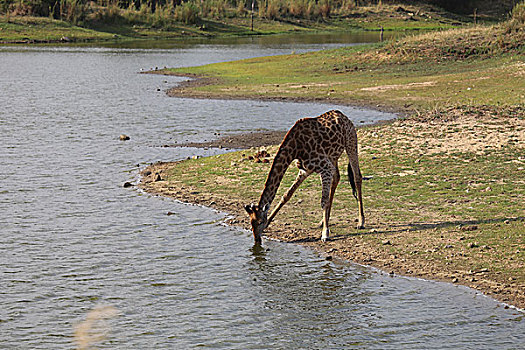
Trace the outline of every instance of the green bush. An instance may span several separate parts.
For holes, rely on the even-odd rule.
[[[504,23],[504,28],[506,33],[509,34],[515,32],[524,31],[525,25],[525,1],[517,4],[513,9],[511,13],[510,19]]]
[[[185,2],[180,5],[175,7],[174,12],[174,19],[180,22],[187,24],[195,24],[199,18],[199,10],[196,5],[192,2]]]

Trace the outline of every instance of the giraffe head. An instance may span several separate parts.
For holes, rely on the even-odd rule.
[[[262,242],[261,236],[263,231],[269,224],[268,220],[268,216],[269,204],[264,205],[261,209],[258,205],[250,204],[252,205],[246,205],[245,209],[249,216],[255,241],[256,244],[260,245]]]

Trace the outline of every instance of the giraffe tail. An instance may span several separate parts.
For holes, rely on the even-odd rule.
[[[351,164],[351,162],[349,162],[348,167],[348,177],[352,190],[353,195],[356,199],[356,200],[358,199],[357,196],[355,180],[353,170]],[[358,171],[360,172],[359,168]]]

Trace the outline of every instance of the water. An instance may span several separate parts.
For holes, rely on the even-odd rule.
[[[95,323],[107,333],[106,339],[96,344],[102,349],[308,349],[331,348],[388,349],[517,349],[525,342],[523,315],[469,289],[448,284],[384,275],[374,270],[347,263],[326,261],[304,247],[274,242],[264,242],[269,251],[253,251],[250,233],[221,224],[226,214],[122,188],[124,181],[137,181],[138,170],[153,161],[182,159],[194,155],[210,155],[219,150],[156,147],[168,143],[209,139],[217,132],[223,134],[260,129],[285,130],[299,117],[313,116],[338,107],[356,123],[392,118],[390,114],[333,105],[246,101],[191,100],[166,97],[164,91],[182,78],[137,74],[142,68],[186,66],[265,55],[299,52],[341,45],[349,38],[307,38],[298,42],[280,37],[276,39],[173,43],[163,43],[153,48],[132,46],[122,47],[58,46],[0,48],[0,176],[0,349],[69,349],[75,347],[74,330],[97,305],[112,305],[119,313],[102,324]],[[122,132],[131,136],[131,140],[123,143],[117,139]]]

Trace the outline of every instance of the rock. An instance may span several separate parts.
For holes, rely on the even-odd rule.
[[[476,242],[472,242],[468,244],[468,248],[477,248],[479,246]]]
[[[132,187],[134,185],[130,182],[125,182],[123,185],[124,188]]]
[[[392,245],[392,242],[389,240],[384,240],[380,243],[382,243],[382,245]]]
[[[458,278],[454,278],[452,281],[453,283],[457,283],[459,281]]]
[[[162,181],[161,175],[158,173],[156,173],[155,176],[154,180],[155,182]]]
[[[175,213],[170,211],[169,211],[165,214],[168,216],[175,215]]]
[[[143,175],[143,176],[147,177],[145,176],[148,176],[152,174],[152,172],[148,170],[144,172]]]
[[[120,141],[125,141],[130,140],[130,137],[128,135],[122,134],[119,137]]]
[[[332,259],[334,258],[330,255],[328,255],[324,258],[328,261],[334,260]]]

